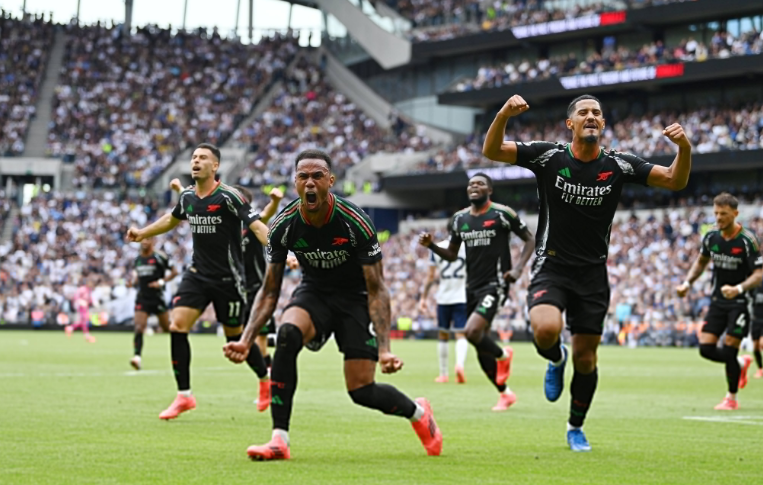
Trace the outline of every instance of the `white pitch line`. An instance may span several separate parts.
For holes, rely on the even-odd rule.
[[[149,376],[171,374],[171,370],[146,369],[148,370],[134,371],[136,370],[127,371],[105,372],[54,372],[32,373],[14,372],[0,373],[0,379],[5,378],[42,377],[93,377],[116,376],[126,376],[130,377],[144,375]],[[194,374],[223,373],[229,372],[232,373],[236,372],[234,367],[230,366],[226,367],[213,367],[196,369],[192,369]]]
[[[692,416],[684,416],[683,419],[687,420],[702,421],[707,422],[730,423],[750,425],[762,425],[763,427],[763,422],[750,421],[750,419],[758,419],[763,420],[763,417],[742,416],[728,417],[714,417]]]

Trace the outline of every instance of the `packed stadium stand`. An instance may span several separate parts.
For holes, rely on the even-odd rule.
[[[292,171],[292,161],[298,152],[311,148],[323,148],[333,154],[336,174],[340,179],[348,168],[358,163],[369,155],[379,152],[400,153],[426,150],[432,145],[425,133],[401,119],[394,119],[390,129],[383,128],[328,82],[322,68],[307,58],[301,58],[282,84],[271,105],[251,123],[238,129],[233,137],[234,143],[244,146],[251,152],[249,156],[250,161],[241,174],[238,182],[247,186],[280,183],[290,178]]]
[[[9,156],[21,154],[25,148],[25,140],[30,121],[35,115],[38,92],[53,39],[54,25],[40,16],[18,19],[11,16],[4,11],[0,11],[0,156]]]
[[[50,155],[74,162],[77,168],[73,185],[101,187],[145,185],[172,162],[181,151],[203,139],[216,144],[222,144],[273,82],[281,77],[285,68],[298,50],[296,39],[277,35],[252,46],[221,38],[217,32],[174,33],[153,27],[140,28],[135,35],[124,36],[119,28],[97,25],[83,27],[71,26],[67,32],[66,53],[55,100],[53,121],[48,140]]]

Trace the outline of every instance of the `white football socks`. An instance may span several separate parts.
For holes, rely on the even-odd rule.
[[[413,422],[417,422],[423,417],[425,413],[425,409],[416,402],[414,400],[414,403],[416,407],[416,409],[413,415],[409,420],[409,421]]]
[[[440,376],[448,376],[448,362],[449,342],[447,341],[438,340],[438,348],[439,366]]]
[[[289,446],[290,444],[288,431],[280,429],[274,429],[272,433],[272,438],[279,437]]]
[[[464,367],[468,349],[468,343],[467,339],[462,337],[456,340],[456,367],[462,368]]]

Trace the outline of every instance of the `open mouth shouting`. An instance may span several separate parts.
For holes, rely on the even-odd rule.
[[[305,205],[308,210],[314,210],[318,208],[318,197],[316,192],[312,191],[306,191],[305,194]]]

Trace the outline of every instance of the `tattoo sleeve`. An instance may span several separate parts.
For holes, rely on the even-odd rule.
[[[378,261],[372,265],[364,265],[363,270],[368,292],[369,312],[377,340],[379,352],[388,352],[390,348],[391,311],[389,291],[384,282],[382,268],[382,262]]]
[[[258,334],[272,316],[276,308],[280,295],[285,266],[285,263],[273,263],[268,265],[264,279],[264,284],[256,299],[251,311],[247,325],[241,340],[251,345]]]

